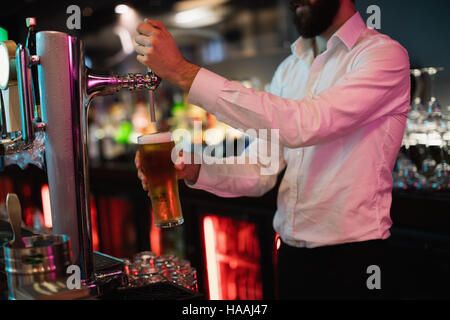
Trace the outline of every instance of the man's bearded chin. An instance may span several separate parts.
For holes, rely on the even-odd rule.
[[[295,6],[291,6],[294,16],[294,23],[299,35],[305,38],[312,38],[318,36],[326,31],[332,24],[340,8],[340,0],[317,0],[314,4],[308,5],[299,13],[295,12]],[[293,3],[297,2],[299,3],[303,3],[306,1],[290,1]]]

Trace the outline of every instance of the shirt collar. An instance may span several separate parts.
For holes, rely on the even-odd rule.
[[[357,12],[348,20],[345,23],[329,40],[327,46],[328,50],[336,45],[336,39],[339,39],[346,46],[348,50],[352,49],[363,34],[367,29],[367,27],[362,18],[360,14]],[[291,49],[292,53],[301,59],[310,64],[314,61],[314,49],[313,45],[314,43],[312,39],[311,39],[301,37],[292,44]]]
[[[336,37],[340,39],[346,46],[350,50],[355,46],[357,42],[363,34],[367,29],[367,27],[360,14],[357,12],[348,20],[346,22],[330,39],[328,44],[328,48],[330,48],[331,40]]]
[[[311,65],[314,60],[314,44],[313,39],[300,37],[299,39],[298,39],[292,44],[291,49],[293,54],[310,65]]]

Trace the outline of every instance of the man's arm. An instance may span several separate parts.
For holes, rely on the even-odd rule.
[[[247,129],[273,128],[280,129],[280,143],[290,148],[300,148],[325,143],[346,135],[366,125],[383,117],[398,114],[406,115],[409,109],[410,89],[409,59],[406,50],[393,41],[370,48],[360,54],[356,59],[352,70],[345,75],[332,87],[315,96],[306,97],[302,100],[287,99],[265,92],[260,92],[246,88],[238,82],[232,82],[205,69],[201,69],[194,80],[189,93],[189,102],[205,109],[230,126]]]
[[[137,59],[152,68],[158,75],[158,69],[165,73],[166,79],[184,90],[189,89],[189,101],[205,109],[230,126],[243,129],[280,129],[280,143],[291,148],[298,148],[327,142],[333,140],[382,117],[394,114],[404,113],[408,111],[410,89],[409,62],[408,54],[397,42],[391,41],[378,44],[364,51],[357,57],[352,71],[348,73],[334,86],[318,95],[300,100],[287,99],[265,92],[259,92],[246,88],[238,82],[232,82],[205,69],[200,69],[184,60],[179,52],[175,42],[164,28],[161,32],[147,24],[141,24],[137,31],[150,33],[154,49],[144,49],[138,46],[137,51],[145,55]],[[138,37],[136,41],[141,43],[145,41]],[[157,28],[163,28],[162,24]]]

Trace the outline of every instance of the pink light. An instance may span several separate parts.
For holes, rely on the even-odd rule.
[[[153,222],[151,222],[150,233],[150,241],[151,251],[153,252],[157,255],[161,255],[161,230],[155,226]],[[150,209],[150,215],[153,220],[153,211],[154,210]]]
[[[92,234],[92,238],[93,248],[96,252],[100,250],[100,241],[98,231],[98,217],[94,199],[92,197],[90,200],[91,218]]]
[[[51,206],[50,201],[49,186],[47,185],[43,185],[41,189],[42,206],[44,215],[44,226],[47,228],[52,228],[52,221]]]
[[[277,252],[280,249],[281,245],[281,239],[279,234],[276,234],[275,238],[276,248]]]
[[[209,300],[220,300],[220,293],[219,286],[220,282],[219,278],[218,261],[216,253],[215,233],[213,221],[212,217],[204,217],[203,223],[204,233],[204,237],[206,256],[206,264],[208,280],[209,294]]]

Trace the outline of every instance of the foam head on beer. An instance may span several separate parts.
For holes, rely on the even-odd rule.
[[[171,132],[160,132],[162,133],[157,133],[149,134],[141,136],[138,137],[138,144],[151,144],[168,143],[173,141],[173,140]]]

